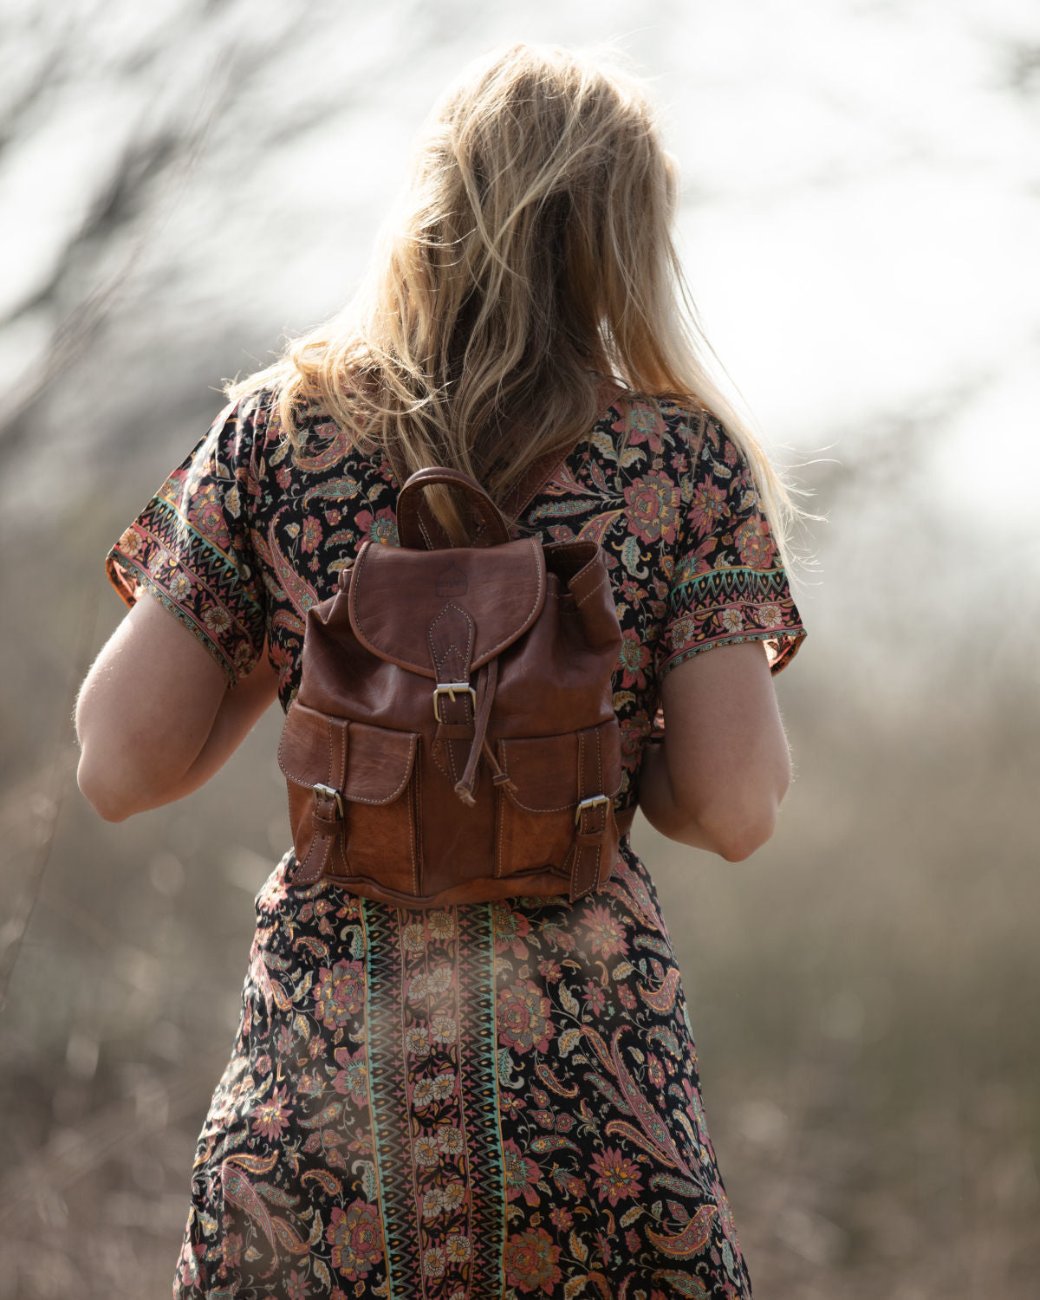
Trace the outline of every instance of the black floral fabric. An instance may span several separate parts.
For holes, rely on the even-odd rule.
[[[554,896],[414,911],[363,899],[328,881],[292,887],[293,852],[288,848],[256,898],[257,925],[233,1051],[200,1135],[174,1296],[252,1299],[362,1296],[462,1300],[467,1297],[748,1297],[750,1281],[706,1124],[685,990],[650,872],[625,838],[608,884],[573,904]],[[747,462],[716,418],[665,400],[620,395],[525,508],[517,529],[546,539],[594,538],[606,552],[623,634],[613,696],[623,736],[622,807],[637,802],[639,767],[664,675],[692,656],[733,641],[764,640],[774,673],[791,661],[805,633]],[[305,611],[333,592],[339,571],[364,538],[396,545],[396,479],[380,453],[361,451],[329,416],[313,411],[299,451],[282,438],[270,393],[262,392],[226,408],[123,532],[105,558],[107,577],[128,605],[146,590],[186,624],[223,667],[230,688],[266,654],[279,676],[279,702],[286,710],[298,689]]]

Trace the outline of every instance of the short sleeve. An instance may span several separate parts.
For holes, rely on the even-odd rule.
[[[764,640],[773,674],[787,667],[806,635],[770,525],[763,511],[754,477],[745,455],[714,416],[706,419],[699,439],[693,439],[679,476],[680,513],[674,566],[667,595],[665,621],[658,647],[657,676],[659,681],[678,664],[714,646],[757,640]]]
[[[251,464],[258,407],[255,397],[227,405],[180,464],[174,468],[137,516],[127,526],[105,557],[106,576],[129,607],[146,589],[187,626],[223,668],[230,689],[257,664],[267,635],[263,581],[249,538],[248,510],[256,482]]]

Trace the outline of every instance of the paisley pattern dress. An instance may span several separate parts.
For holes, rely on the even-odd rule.
[[[249,1300],[367,1297],[436,1300],[559,1296],[630,1300],[743,1300],[752,1290],[702,1108],[696,1050],[680,971],[650,873],[625,836],[611,881],[575,903],[549,896],[414,911],[363,899],[329,882],[294,888],[289,848],[256,896],[257,923],[232,1056],[216,1090],[198,1143],[186,1229],[173,1285],[174,1297]],[[518,530],[548,539],[595,538],[606,551],[624,637],[613,686],[624,744],[619,808],[637,802],[640,756],[653,724],[659,683],[676,665],[715,646],[754,639],[766,642],[774,672],[788,663],[805,635],[747,464],[715,417],[661,400],[620,395],[525,508]],[[279,702],[286,710],[298,686],[305,611],[333,592],[339,570],[364,537],[395,545],[397,482],[381,454],[354,446],[331,418],[312,410],[303,447],[295,452],[281,435],[270,392],[263,391],[225,408],[121,535],[106,557],[106,574],[128,605],[146,590],[185,624],[224,668],[230,688],[266,654],[279,675]]]

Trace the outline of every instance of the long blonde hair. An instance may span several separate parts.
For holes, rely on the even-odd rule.
[[[716,417],[749,458],[766,514],[784,556],[789,523],[800,511],[754,435],[710,376],[701,355],[710,350],[699,326],[671,233],[677,198],[675,166],[662,146],[652,110],[637,81],[606,61],[583,58],[561,48],[516,44],[471,68],[435,108],[422,135],[409,189],[386,233],[368,283],[349,306],[322,325],[291,341],[275,364],[225,387],[232,400],[273,385],[285,435],[299,447],[299,418],[316,404],[361,443],[373,438],[401,473],[439,462],[474,475],[500,503],[536,461],[557,448],[561,454],[601,415],[604,380],[639,394],[664,396]],[[450,527],[454,512],[444,499],[430,503]]]

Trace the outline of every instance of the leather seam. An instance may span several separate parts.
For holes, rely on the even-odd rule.
[[[504,840],[506,840],[506,795],[502,790],[498,790],[498,864],[495,868],[495,873],[500,881],[506,873],[506,848],[504,848]]]
[[[604,585],[609,586],[609,575],[604,575],[587,593],[575,602],[575,608],[580,608],[586,601],[600,590]]]
[[[544,596],[546,577],[546,569],[544,563],[539,564],[539,558],[534,548],[541,545],[537,538],[532,538],[530,552],[538,577],[535,598],[531,608],[520,624],[521,630],[526,630],[539,607],[544,601]],[[481,656],[483,663],[494,657],[503,649],[512,643],[520,634],[513,632]]]
[[[380,806],[391,803],[400,796],[408,782],[415,763],[415,755],[418,737],[416,733],[397,733],[409,735],[408,756],[403,777],[390,794],[382,798],[372,798],[350,794],[345,791],[348,802],[353,802],[371,806]]]
[[[596,845],[593,881],[598,886],[600,876],[603,836],[608,829],[611,810],[610,806],[604,806],[603,813],[603,827]],[[593,733],[595,737],[597,770],[599,793],[605,794],[603,779],[601,731],[598,727]]]
[[[414,765],[414,777],[413,796],[408,811],[408,823],[413,889],[414,894],[419,895],[417,840],[421,837],[422,827],[421,769],[421,763],[417,762]]]
[[[439,620],[450,610],[454,610],[463,616],[467,630],[467,641],[462,663],[468,679],[474,644],[475,625],[471,615],[462,607],[455,602],[448,600],[432,621],[428,630],[427,636],[437,673],[436,680],[440,682],[444,664],[454,646],[454,641],[446,648],[443,657],[438,658],[434,635],[434,628]]]

